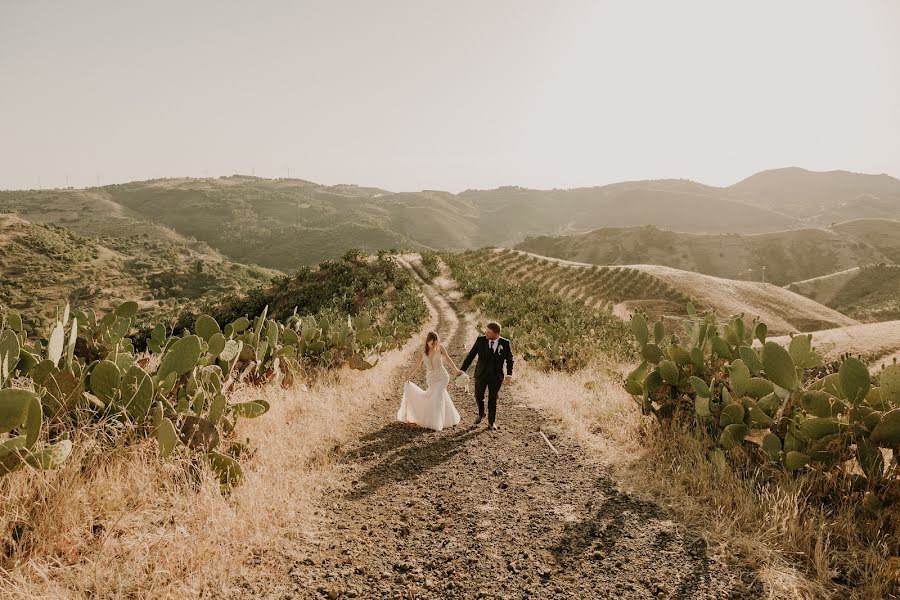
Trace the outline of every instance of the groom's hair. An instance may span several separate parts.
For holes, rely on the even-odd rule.
[[[498,334],[500,334],[501,330],[501,325],[495,322],[489,322],[486,327],[492,331]]]

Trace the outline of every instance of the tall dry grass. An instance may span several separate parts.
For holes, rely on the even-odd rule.
[[[888,558],[890,544],[897,541],[872,535],[877,524],[861,518],[858,504],[835,495],[827,507],[809,498],[823,487],[835,485],[814,476],[789,477],[747,468],[719,473],[705,458],[706,442],[687,428],[662,430],[652,417],[643,417],[631,397],[620,387],[624,371],[619,365],[595,363],[589,368],[573,374],[549,373],[523,368],[518,390],[528,403],[554,416],[588,448],[594,449],[632,491],[654,497],[685,525],[704,534],[720,554],[756,573],[770,598],[886,598],[897,593],[898,566]],[[842,581],[855,582],[854,587],[841,587]]]
[[[122,598],[177,598],[222,597],[255,557],[280,546],[285,535],[315,535],[317,502],[324,491],[335,485],[334,451],[354,435],[375,402],[393,392],[394,373],[407,362],[411,351],[423,342],[417,335],[401,349],[383,355],[375,368],[362,372],[345,370],[333,373],[309,387],[284,390],[276,386],[236,389],[236,401],[264,397],[273,407],[264,417],[239,422],[238,436],[248,437],[256,451],[245,467],[246,482],[224,494],[213,474],[187,457],[159,460],[154,440],[137,441],[126,431],[100,444],[95,430],[79,431],[73,454],[60,469],[51,471],[21,471],[0,479],[0,531],[9,534],[18,528],[25,533],[0,556],[0,597],[5,599]]]

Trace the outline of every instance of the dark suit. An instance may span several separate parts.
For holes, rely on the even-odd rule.
[[[475,395],[478,406],[479,414],[482,418],[485,412],[484,401],[485,390],[488,390],[488,423],[493,425],[496,415],[497,398],[504,378],[504,363],[506,363],[506,374],[512,375],[514,361],[509,340],[499,336],[495,342],[496,351],[491,350],[489,340],[484,336],[479,336],[460,367],[461,371],[466,371],[477,355],[478,359],[475,372]]]

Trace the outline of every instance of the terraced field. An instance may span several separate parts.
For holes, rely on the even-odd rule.
[[[568,298],[579,300],[594,308],[610,311],[626,319],[635,310],[639,308],[654,316],[686,315],[686,305],[693,299],[660,278],[639,269],[627,266],[600,266],[569,262],[513,250],[503,249],[496,251],[489,262],[503,262],[512,274],[523,281],[541,283],[550,291]]]
[[[626,320],[637,309],[653,318],[686,316],[686,304],[691,301],[699,310],[711,310],[722,316],[743,313],[760,317],[768,323],[772,332],[778,334],[817,330],[858,324],[856,320],[805,297],[771,284],[726,279],[654,265],[600,266],[561,260],[515,250],[497,249],[488,261],[502,264],[512,274],[524,282],[539,282],[550,292],[582,301],[594,308],[610,311]]]

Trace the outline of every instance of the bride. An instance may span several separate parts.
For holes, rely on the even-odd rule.
[[[447,390],[450,375],[444,365],[445,359],[455,374],[461,374],[434,331],[427,334],[424,350],[420,354],[404,385],[404,391],[400,407],[397,413],[397,419],[402,422],[415,424],[438,431],[446,427],[451,427],[459,423],[460,417]],[[411,381],[412,376],[424,362],[426,366],[426,381],[429,389],[424,390]]]

